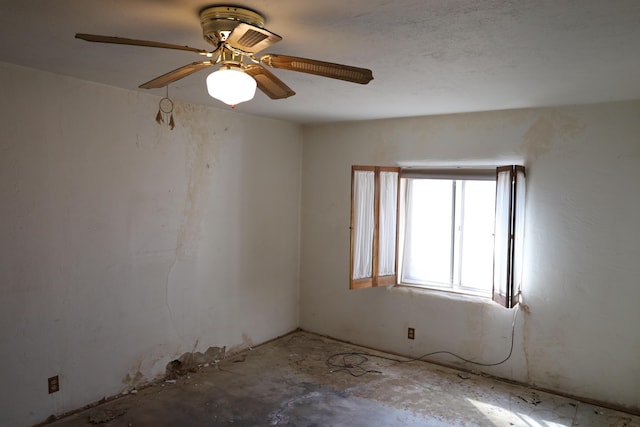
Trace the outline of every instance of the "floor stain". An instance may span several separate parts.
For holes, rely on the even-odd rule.
[[[98,422],[107,427],[148,426],[303,426],[482,426],[583,425],[640,426],[640,417],[472,374],[424,362],[400,363],[375,356],[396,357],[391,355],[340,342],[303,331],[299,331],[276,340],[188,373],[170,380],[165,380],[130,394],[53,422],[55,427],[79,427]],[[373,372],[360,376],[351,376],[347,370],[332,371],[328,359],[337,353],[367,353],[363,367]],[[233,363],[242,357],[243,363]]]

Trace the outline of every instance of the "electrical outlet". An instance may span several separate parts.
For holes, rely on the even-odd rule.
[[[408,339],[414,340],[415,338],[415,329],[411,327],[409,327],[408,330]]]
[[[48,386],[49,394],[54,393],[59,391],[60,387],[59,380],[59,378],[56,374],[56,376],[48,378]]]

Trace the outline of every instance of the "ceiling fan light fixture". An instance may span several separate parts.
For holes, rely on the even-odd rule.
[[[254,97],[257,85],[256,80],[238,67],[223,67],[208,76],[206,80],[207,89],[210,96],[226,104],[233,106],[250,100]]]

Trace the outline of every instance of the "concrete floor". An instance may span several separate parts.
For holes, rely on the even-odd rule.
[[[422,362],[398,363],[371,357],[366,361],[357,356],[334,357],[336,364],[346,363],[354,375],[362,374],[359,364],[365,369],[378,371],[359,376],[351,376],[348,370],[327,367],[327,357],[340,352],[365,352],[383,354],[304,332],[297,332],[226,359],[215,365],[200,368],[197,372],[178,377],[175,382],[162,382],[52,423],[56,427],[88,426],[98,424],[111,427],[130,426],[269,426],[517,426],[540,427],[581,426],[640,426],[640,417],[599,407],[546,393]]]

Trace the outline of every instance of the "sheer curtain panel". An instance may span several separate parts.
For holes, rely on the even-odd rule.
[[[382,285],[397,284],[397,255],[398,213],[400,170],[396,167],[352,166],[351,222],[351,245],[350,288],[364,288]]]
[[[374,228],[374,171],[355,171],[353,179],[353,242],[354,250],[352,279],[360,279],[372,277],[372,260]]]

